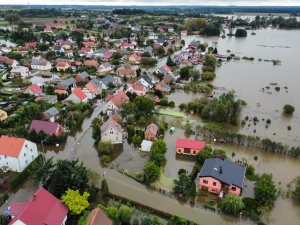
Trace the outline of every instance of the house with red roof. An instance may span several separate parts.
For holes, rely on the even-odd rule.
[[[99,64],[98,63],[96,60],[86,60],[84,63],[85,66],[93,67],[97,68]]]
[[[85,55],[89,53],[93,53],[94,52],[92,48],[84,47],[83,47],[78,51],[80,52],[78,52],[80,56],[81,56]]]
[[[129,62],[132,63],[136,63],[134,64],[140,63],[141,57],[141,56],[136,53],[133,53],[129,58]]]
[[[114,144],[122,143],[123,141],[123,130],[120,124],[119,125],[116,121],[111,118],[110,118],[102,125],[100,129],[101,131],[101,140],[106,141],[110,141]]]
[[[64,129],[59,123],[55,122],[51,122],[39,120],[32,120],[29,130],[29,132],[32,132],[34,129],[36,133],[40,133],[38,132],[42,131],[47,135],[54,135],[58,137],[59,136],[64,132]]]
[[[114,53],[113,51],[105,50],[103,55],[102,58],[103,61],[107,61],[111,59],[111,58]]]
[[[181,36],[187,36],[187,32],[188,34],[187,30],[181,30],[180,32]]]
[[[126,77],[130,79],[135,78],[136,76],[136,71],[130,68],[127,68],[121,67],[117,69],[116,72],[118,76],[122,77]]]
[[[134,44],[133,44],[126,42],[121,42],[121,49],[126,50],[128,49],[133,50],[134,48]]]
[[[147,92],[147,88],[145,86],[136,84],[137,83],[134,83],[132,84],[127,88],[126,93],[128,92],[132,93],[136,93],[139,96],[144,96]]]
[[[89,215],[87,216],[86,221],[87,221],[86,225],[113,225],[113,221],[108,217],[107,216],[100,208],[95,208],[95,209],[91,211]]]
[[[23,203],[19,202],[12,202],[10,205],[9,214],[12,218],[8,225],[65,225],[67,220],[68,208],[62,202],[49,192],[43,188],[41,188],[31,196],[27,201]]]
[[[30,85],[25,89],[26,90],[22,93],[26,93],[37,96],[41,94],[42,93],[42,89],[35,83]]]
[[[156,124],[152,123],[149,125],[148,126],[144,134],[145,136],[145,140],[151,141],[155,140],[158,134],[158,126]]]
[[[35,49],[37,44],[36,42],[27,42],[26,45],[26,47],[29,47],[31,49]]]
[[[176,153],[179,154],[196,155],[201,151],[204,149],[205,145],[205,141],[193,140],[177,138],[176,141]]]
[[[44,28],[44,32],[49,33],[53,33],[52,29],[49,27],[48,28]]]
[[[108,95],[106,99],[106,103],[103,108],[103,112],[107,113],[109,115],[111,114],[112,116],[112,112],[120,111],[121,107],[124,103],[128,102],[129,100],[128,96],[124,93],[126,92],[121,91],[115,95]]]
[[[11,59],[5,56],[1,56],[0,54],[0,64],[3,64],[4,63],[8,65],[13,67],[19,65],[19,64],[15,59]]]
[[[88,99],[94,99],[97,95],[102,93],[102,85],[100,81],[101,80],[99,80],[95,78],[93,79],[85,85],[85,86],[82,90],[86,95]]]
[[[95,45],[95,43],[91,41],[87,42],[82,42],[83,46],[90,48],[94,47]]]
[[[64,100],[62,101],[72,101],[74,103],[78,103],[82,102],[86,103],[88,102],[88,98],[86,94],[81,90],[83,89],[78,88],[74,88],[71,94]]]
[[[68,61],[64,62],[63,61],[59,61],[58,63],[57,61],[56,67],[57,71],[61,71],[64,70],[64,71],[70,67],[71,65]]]
[[[8,170],[19,172],[21,172],[38,156],[38,152],[36,144],[23,138],[2,135],[0,138],[0,168],[7,171]]]

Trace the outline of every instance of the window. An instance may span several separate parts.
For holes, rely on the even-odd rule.
[[[212,192],[216,192],[216,190],[214,189],[212,189]]]
[[[216,186],[216,182],[213,182],[213,186]]]
[[[8,165],[8,162],[6,162],[6,165]]]
[[[196,155],[196,151],[193,151],[193,154]]]
[[[34,152],[32,151],[34,150],[30,149],[31,152]]]
[[[1,156],[0,159],[1,161]]]
[[[28,161],[27,160],[25,161],[26,165],[28,165]]]
[[[25,158],[26,157],[26,153],[24,153]]]
[[[181,150],[178,150],[179,153],[181,153]]]
[[[5,156],[4,156],[6,160],[7,158],[6,154]]]
[[[203,180],[203,183],[208,184],[208,180]]]
[[[232,191],[236,191],[236,187],[232,187],[231,189]]]
[[[34,159],[34,156],[32,154],[32,159]]]

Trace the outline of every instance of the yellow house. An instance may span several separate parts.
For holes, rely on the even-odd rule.
[[[0,110],[0,120],[1,122],[7,119],[7,112],[1,109]]]

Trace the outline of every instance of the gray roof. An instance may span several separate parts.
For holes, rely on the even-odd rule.
[[[79,76],[83,79],[88,78],[90,75],[85,71],[82,72],[77,75]]]
[[[106,62],[104,64],[103,62],[103,67],[108,68],[112,66],[110,63]]]
[[[101,82],[107,86],[109,82],[110,84],[110,82],[114,84],[116,83],[114,79],[115,78],[113,78],[109,75],[106,76],[100,80]]]
[[[111,118],[109,119],[101,126],[100,131],[101,129],[101,134],[102,134],[107,130],[110,128],[114,128],[115,129],[119,132],[122,133],[123,130],[122,129],[121,125],[120,125],[115,121]]]
[[[206,159],[204,164],[199,174],[198,173],[198,177],[212,177],[226,184],[230,185],[234,185],[243,189],[244,185],[244,178],[246,170],[245,167],[242,166],[231,161],[226,159],[222,160],[218,158],[213,158],[209,159]],[[222,172],[220,172],[220,169],[222,169]]]
[[[165,39],[163,38],[158,38],[157,41],[157,43],[164,43]]]
[[[47,60],[43,60],[33,59],[31,61],[31,65],[33,65],[46,66],[48,61]]]
[[[76,81],[73,77],[71,77],[67,79],[62,81],[61,83],[60,81],[60,85],[62,86],[66,89],[67,88],[71,85],[77,82]]]
[[[152,85],[153,85],[152,79],[147,75],[145,74],[143,74],[140,78],[139,80],[143,79],[148,83]]]
[[[161,66],[158,70],[165,75],[169,73],[162,67]]]
[[[55,62],[57,63],[58,62],[66,62],[70,59],[57,58]]]
[[[201,43],[202,42],[198,41],[193,40],[190,44],[190,45],[195,46],[197,46],[201,44]]]
[[[126,69],[131,69],[132,67],[130,64],[126,63],[124,65],[123,63],[123,68]]]
[[[50,118],[60,113],[59,112],[55,107],[53,107],[49,109],[44,112],[49,118]]]
[[[56,51],[60,51],[62,48],[63,47],[59,45],[55,45],[57,46],[54,46],[53,50]]]
[[[96,78],[93,79],[89,82],[93,83],[94,86],[98,87],[102,86],[100,80],[99,80]]]

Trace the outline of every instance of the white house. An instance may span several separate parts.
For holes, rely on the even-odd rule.
[[[109,72],[113,70],[113,67],[110,63],[106,62],[102,64],[98,67],[98,72],[100,73],[104,73]]]
[[[152,141],[144,140],[143,140],[141,144],[141,151],[145,151],[150,152],[151,148],[151,147],[153,143]]]
[[[148,88],[153,88],[154,84],[152,81],[152,80],[147,74],[143,74],[140,78],[137,83],[142,85]]]
[[[85,86],[82,90],[86,95],[88,99],[94,99],[96,96],[97,95],[102,93],[102,85],[98,79],[95,78],[93,79],[85,85]]]
[[[50,70],[51,68],[51,63],[48,61],[43,59],[41,60],[36,59],[32,59],[31,64],[31,68],[37,70],[44,70],[42,71]]]
[[[122,143],[123,134],[123,130],[121,126],[116,121],[111,118],[110,117],[101,127],[101,140],[106,141],[110,141],[114,144]]]
[[[11,71],[10,72],[10,73],[12,76],[19,75],[23,78],[21,79],[24,79],[31,74],[30,73],[30,72],[28,67],[18,66],[14,66],[16,67],[13,67]]]
[[[0,138],[0,167],[5,171],[12,170],[10,171],[22,172],[38,155],[37,147],[36,144],[23,138],[13,137],[2,135]]]

